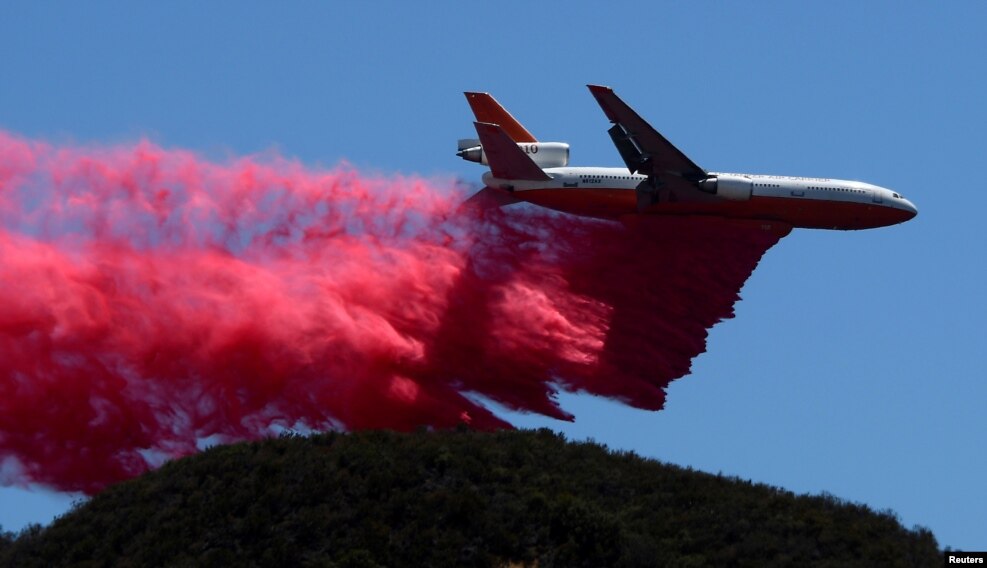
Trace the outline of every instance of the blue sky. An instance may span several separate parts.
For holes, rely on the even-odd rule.
[[[26,3],[1,9],[0,33],[0,128],[31,138],[106,144],[148,137],[166,147],[189,148],[214,158],[273,150],[311,165],[332,166],[344,160],[369,171],[480,178],[481,168],[454,157],[455,140],[473,135],[464,90],[489,90],[540,139],[569,141],[575,165],[620,165],[605,129],[609,126],[584,84],[607,84],[705,169],[858,179],[900,191],[920,208],[919,217],[905,225],[863,232],[796,231],[768,253],[743,290],[736,317],[712,329],[707,352],[695,360],[693,374],[672,384],[665,411],[651,414],[585,396],[563,395],[563,406],[578,416],[574,425],[531,416],[510,416],[518,425],[547,427],[674,463],[773,484],[798,492],[825,492],[899,513],[903,524],[930,527],[943,547],[987,548],[987,352],[984,348],[987,266],[983,218],[987,205],[981,169],[987,160],[987,38],[987,5],[981,2],[839,2],[795,3],[341,3],[180,2],[155,5],[128,3]],[[0,525],[12,531],[63,512],[75,496],[3,487],[0,491]]]

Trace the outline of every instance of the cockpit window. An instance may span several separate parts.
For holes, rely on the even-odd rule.
[[[903,198],[900,194],[896,193],[893,192],[893,197],[896,198],[901,199]]]

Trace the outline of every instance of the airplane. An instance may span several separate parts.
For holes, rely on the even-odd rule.
[[[865,182],[823,178],[714,172],[703,169],[680,151],[606,86],[587,85],[613,127],[607,130],[627,167],[569,167],[569,144],[558,142],[540,142],[488,93],[465,92],[476,119],[477,139],[460,139],[457,155],[466,160],[491,166],[482,177],[485,188],[469,200],[491,202],[499,206],[523,201],[571,214],[607,219],[624,220],[633,215],[710,216],[741,220],[756,220],[790,227],[843,230],[867,229],[904,223],[917,215],[917,208],[898,192]]]

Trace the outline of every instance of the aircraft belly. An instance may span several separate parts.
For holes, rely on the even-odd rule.
[[[554,188],[550,189],[533,189],[515,192],[516,197],[540,206],[572,214],[591,217],[613,219],[636,211],[636,195],[634,189],[614,188]]]
[[[909,213],[885,206],[864,202],[785,197],[753,196],[750,200],[741,202],[722,201],[701,204],[683,203],[658,204],[646,213],[667,214],[691,214],[714,215],[732,218],[780,221],[799,228],[809,228],[850,230],[872,228],[896,224],[912,218]]]
[[[648,215],[700,215],[742,219],[754,219],[783,222],[794,227],[849,230],[871,228],[896,224],[912,218],[909,213],[891,207],[865,202],[765,196],[754,196],[748,201],[729,201],[725,200],[664,202],[660,201],[641,213]],[[547,188],[519,191],[514,194],[517,198],[545,207],[572,214],[600,218],[614,219],[627,215],[638,214],[636,194],[632,188]]]
[[[910,219],[913,215],[905,211],[868,202],[787,197],[774,197],[754,196],[750,202],[751,209],[750,214],[758,218],[770,218],[784,221],[795,227],[806,228],[852,230],[872,228],[893,225]]]

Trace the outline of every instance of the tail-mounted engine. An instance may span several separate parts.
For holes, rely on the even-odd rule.
[[[528,142],[516,144],[523,151],[541,168],[563,167],[568,165],[570,145],[566,143],[556,142]],[[464,139],[459,141],[457,155],[468,161],[476,162],[485,165],[489,164],[478,139]]]
[[[699,181],[698,186],[701,191],[719,196],[725,199],[735,201],[744,201],[749,200],[752,194],[753,183],[751,178],[745,176],[729,174],[717,174],[708,177]]]

